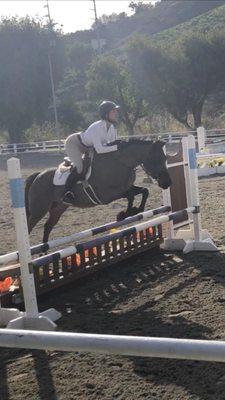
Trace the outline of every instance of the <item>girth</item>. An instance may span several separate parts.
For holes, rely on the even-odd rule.
[[[82,186],[84,192],[88,198],[92,203],[92,204],[97,205],[101,205],[103,204],[98,197],[95,192],[93,188],[87,180],[80,182],[80,183]]]

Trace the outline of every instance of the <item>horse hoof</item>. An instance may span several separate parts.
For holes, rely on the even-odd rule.
[[[139,211],[140,210],[136,207],[132,207],[132,209],[130,209],[129,214],[129,216],[133,216],[137,214]]]
[[[117,216],[117,221],[120,221],[124,220],[127,216],[125,212],[123,211],[121,211]]]

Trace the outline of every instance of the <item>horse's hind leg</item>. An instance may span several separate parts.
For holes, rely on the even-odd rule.
[[[47,213],[50,208],[51,204],[51,203],[44,198],[44,200],[37,203],[37,200],[33,201],[33,199],[29,202],[29,206],[28,221],[28,232],[31,233],[31,232],[36,225]]]
[[[43,243],[44,243],[48,242],[49,236],[53,228],[57,223],[62,215],[68,207],[68,205],[61,203],[53,203],[49,211],[49,216],[45,224],[44,223],[44,228]]]

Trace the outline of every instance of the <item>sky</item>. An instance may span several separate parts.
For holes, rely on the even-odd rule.
[[[93,0],[49,0],[49,6],[52,19],[59,24],[65,33],[78,31],[76,30],[90,29],[94,21]],[[28,15],[33,17],[37,16],[41,17],[46,15],[47,9],[45,8],[46,2],[45,0],[28,0],[24,1],[16,0],[0,0],[0,8],[1,16],[13,16],[17,15],[21,17]],[[128,6],[132,0],[96,0],[96,5],[98,17],[105,14],[109,15],[113,13],[118,13],[125,12],[129,15],[132,14]],[[145,3],[150,3],[146,0]]]

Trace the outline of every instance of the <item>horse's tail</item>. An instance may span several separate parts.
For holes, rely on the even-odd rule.
[[[30,215],[29,208],[29,203],[28,199],[29,195],[29,190],[36,177],[38,176],[40,172],[35,172],[26,179],[25,184],[25,205],[27,220],[28,221]]]

